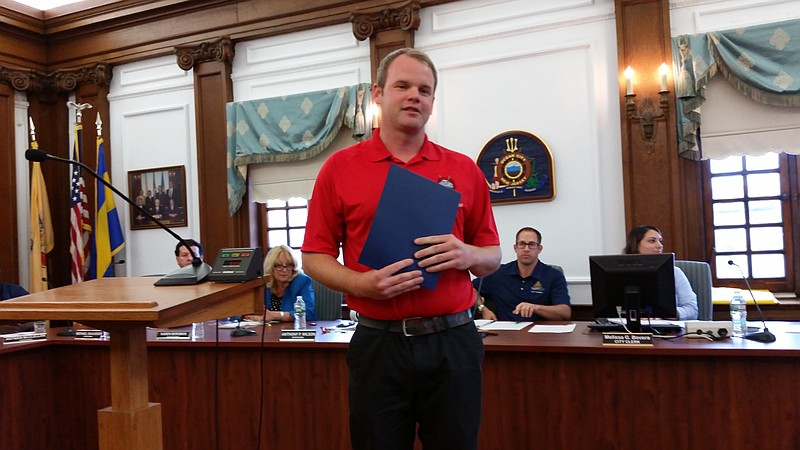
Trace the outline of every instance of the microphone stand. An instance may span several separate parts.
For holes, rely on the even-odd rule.
[[[732,260],[728,260],[728,264],[738,268],[759,313],[763,326],[763,331],[745,334],[744,338],[750,340],[763,343],[770,343],[776,341],[776,337],[767,328],[763,313],[756,299],[755,298],[747,277],[745,277],[741,267]]]
[[[241,319],[237,322],[237,326],[231,332],[231,336],[234,337],[238,337],[251,335],[255,335],[257,331],[251,329],[243,328],[241,326]]]
[[[202,283],[212,270],[211,266],[203,262],[194,252],[188,243],[142,207],[136,204],[107,181],[91,168],[85,164],[79,161],[59,157],[51,155],[41,150],[33,149],[29,149],[24,153],[27,160],[35,162],[42,162],[49,159],[72,164],[76,164],[86,170],[114,193],[147,217],[185,246],[188,250],[192,257],[192,262],[191,266],[183,267],[164,276],[153,284],[157,286],[174,285],[190,285]]]

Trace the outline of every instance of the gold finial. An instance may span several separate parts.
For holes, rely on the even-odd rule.
[[[96,121],[95,121],[97,133],[97,136],[101,136],[102,134],[102,122],[99,112],[96,117]]]

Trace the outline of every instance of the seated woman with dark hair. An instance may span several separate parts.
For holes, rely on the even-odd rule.
[[[654,254],[663,252],[663,238],[661,232],[657,227],[650,225],[643,225],[634,229],[628,234],[626,246],[624,249],[624,254]],[[678,267],[674,267],[675,287],[676,300],[678,316],[678,320],[694,320],[698,318],[698,309],[697,296],[693,291],[686,275]]]

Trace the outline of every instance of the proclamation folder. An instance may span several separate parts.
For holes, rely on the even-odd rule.
[[[422,288],[435,289],[438,279],[439,273],[430,273],[419,267],[413,254],[425,247],[414,244],[414,239],[421,237],[448,234],[452,232],[461,196],[459,192],[395,165],[391,165],[373,221],[358,262],[374,269],[379,269],[406,258],[413,258],[415,263],[401,271],[421,270],[423,275]]]
[[[98,411],[99,444],[100,450],[162,450],[162,433],[161,404],[148,402],[147,356],[146,327],[170,327],[219,318],[250,313],[263,308],[264,283],[261,278],[242,283],[206,283],[184,286],[154,286],[152,277],[133,278],[105,278],[62,287],[0,302],[0,320],[70,320],[110,332],[111,406]]]

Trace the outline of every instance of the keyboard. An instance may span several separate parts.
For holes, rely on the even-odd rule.
[[[682,331],[684,329],[680,325],[668,323],[661,323],[650,325],[643,321],[642,323],[641,332],[647,333],[660,334],[677,333]],[[604,323],[594,323],[587,325],[592,331],[603,332],[627,332],[621,323],[606,322]]]

